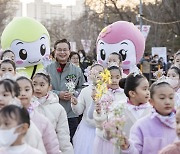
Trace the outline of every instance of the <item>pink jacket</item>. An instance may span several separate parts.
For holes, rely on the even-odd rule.
[[[165,147],[173,142],[177,136],[176,137],[176,133],[175,128],[169,127],[174,125],[172,124],[168,126],[164,121],[162,122],[159,117],[155,116],[153,118],[152,114],[150,114],[138,120],[132,127],[130,133],[130,145],[129,149],[125,150],[122,150],[122,153],[125,154],[158,154],[159,151]],[[175,116],[172,116],[172,120],[173,118],[175,123]],[[167,119],[165,120],[169,121],[170,121],[170,117],[169,120]]]
[[[47,152],[47,154],[60,154],[59,147],[59,145],[56,133],[53,127],[53,126],[47,118],[38,112],[36,111],[34,111],[30,114],[31,118],[31,119],[35,124],[42,134],[43,141]]]

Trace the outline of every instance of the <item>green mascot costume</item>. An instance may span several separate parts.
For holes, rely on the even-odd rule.
[[[19,73],[21,74],[21,73],[25,74],[30,78],[32,78],[35,73],[40,70],[44,68],[43,67],[42,63],[44,58],[45,60],[50,54],[50,39],[49,34],[45,27],[39,22],[34,19],[27,17],[17,17],[12,20],[5,28],[2,34],[1,39],[1,45],[3,50],[9,49],[13,51],[15,55],[15,62],[17,67],[22,68],[26,68],[24,69],[19,69]]]

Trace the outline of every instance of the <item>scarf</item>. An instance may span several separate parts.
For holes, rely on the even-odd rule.
[[[145,109],[149,107],[150,107],[149,103],[145,103],[138,106],[132,104],[131,101],[126,102],[128,103],[129,108],[130,108],[136,111],[139,110]]]
[[[175,120],[175,113],[173,112],[171,112],[171,114],[167,116],[163,116],[158,113],[155,109],[152,109],[152,113],[151,118],[157,117],[162,123],[169,127],[174,129],[176,127]]]
[[[121,88],[115,89],[108,88],[108,91],[112,93],[123,92],[123,90]]]
[[[30,115],[34,110],[35,108],[39,106],[40,103],[36,100],[37,99],[32,98],[30,105],[27,109]]]

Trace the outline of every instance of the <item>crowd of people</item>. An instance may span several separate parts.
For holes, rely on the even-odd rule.
[[[166,63],[164,59],[162,58],[164,57],[158,57],[160,56],[156,54],[153,56],[148,53],[145,53],[139,64],[139,68],[140,67],[142,72],[145,77],[149,80],[153,78],[157,79],[157,75],[152,73],[153,72],[157,72],[158,70],[160,74],[161,71],[161,73],[166,75],[169,68],[173,65],[175,65],[174,62],[175,61],[178,61],[179,58],[176,58],[176,54],[174,58],[174,56],[167,56],[167,61]],[[176,64],[177,66],[175,67],[179,67],[178,64],[179,65],[178,62],[176,62],[177,64]]]
[[[4,51],[1,56],[0,69],[0,74],[1,78],[0,83],[0,154],[84,154],[159,154],[180,154],[180,50],[175,54],[171,62],[171,66],[166,67],[162,58],[157,59],[156,54],[151,61],[159,63],[166,73],[150,85],[148,79],[149,72],[148,63],[150,62],[149,55],[145,54],[141,64],[144,65],[142,72],[140,71],[132,72],[128,75],[123,73],[123,69],[121,68],[122,58],[120,54],[114,52],[109,55],[106,68],[100,64],[92,61],[86,57],[83,49],[76,52],[71,51],[70,43],[65,39],[55,41],[54,48],[53,57],[44,70],[35,73],[31,80],[19,73],[14,62],[15,58],[13,51],[9,50]],[[107,83],[107,91],[102,95],[104,102],[97,98],[97,94],[96,83],[102,79],[102,74],[106,69],[110,74],[111,82]]]

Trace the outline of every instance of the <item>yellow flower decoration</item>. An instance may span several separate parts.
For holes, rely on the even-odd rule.
[[[102,97],[103,93],[103,89],[102,85],[98,84],[97,83],[96,90],[96,100],[100,99]]]
[[[102,81],[109,84],[111,83],[111,75],[109,70],[105,69],[104,72],[100,73],[101,78],[102,76]]]
[[[104,72],[100,73],[101,79],[102,80],[98,80],[96,84],[96,100],[99,100],[102,96],[102,95],[106,93],[108,89],[107,88],[107,84],[110,84],[111,82],[111,75],[109,70],[105,69]]]
[[[95,99],[98,100],[102,97],[102,91],[100,91],[96,93]]]

